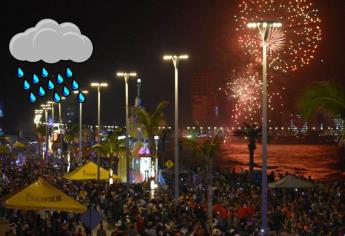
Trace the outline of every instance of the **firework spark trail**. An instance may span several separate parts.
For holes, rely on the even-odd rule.
[[[282,22],[283,27],[280,29],[271,30],[268,42],[269,44],[268,56],[270,68],[281,72],[295,71],[311,63],[314,58],[317,51],[322,34],[321,26],[321,21],[318,10],[314,8],[313,4],[308,0],[242,0],[239,6],[239,14],[234,17],[238,25],[237,30],[239,33],[239,42],[241,46],[247,54],[256,57],[255,62],[261,63],[261,53],[262,42],[258,39],[257,32],[251,31],[247,29],[247,24],[250,22],[273,20]]]

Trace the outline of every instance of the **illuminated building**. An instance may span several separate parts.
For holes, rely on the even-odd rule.
[[[192,117],[193,122],[202,125],[206,125],[215,122],[218,114],[219,114],[219,107],[216,101],[216,90],[216,77],[214,74],[206,73],[198,73],[193,76],[191,81]]]

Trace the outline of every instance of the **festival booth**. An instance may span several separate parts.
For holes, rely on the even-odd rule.
[[[149,180],[151,178],[155,177],[156,172],[158,169],[158,163],[157,161],[155,162],[152,160],[151,153],[148,147],[144,144],[139,150],[137,156],[133,160],[132,164],[134,172],[134,176],[135,182],[139,183],[145,181]],[[156,166],[154,166],[154,163],[156,163]]]
[[[78,168],[63,177],[69,180],[81,180],[79,181],[88,180],[97,180],[98,174],[98,166],[93,162],[89,161],[84,165]],[[110,176],[111,176],[108,170],[104,169],[105,168],[100,167],[100,180],[109,180]],[[113,180],[118,180],[121,178],[117,176],[115,176],[117,175],[112,175]]]
[[[38,179],[38,180],[27,187],[8,198],[5,202],[5,207],[8,208],[20,209],[40,211],[38,210],[52,210],[68,212],[84,213],[87,208],[69,196],[59,190],[41,178]]]
[[[313,188],[314,186],[314,184],[312,182],[302,179],[296,177],[292,175],[288,175],[275,182],[269,184],[269,187],[275,189],[282,189],[283,191],[283,201],[285,204],[287,200],[286,191],[286,190],[291,189],[297,189],[295,190],[302,188],[304,189],[309,188]]]

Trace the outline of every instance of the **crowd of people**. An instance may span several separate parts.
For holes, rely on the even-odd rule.
[[[48,166],[37,160],[34,154],[26,153],[24,163],[17,163],[14,155],[1,155],[1,162],[0,195],[1,199],[0,215],[9,221],[11,228],[7,235],[68,236],[80,236],[89,235],[90,231],[82,222],[79,214],[49,211],[26,211],[18,209],[5,209],[4,200],[7,196],[30,184],[41,177],[76,200],[88,207],[92,206],[103,216],[103,223],[98,230],[97,235],[145,235],[149,236],[168,235],[259,235],[261,214],[261,189],[259,181],[255,182],[249,181],[247,172],[237,173],[233,171],[214,171],[213,188],[213,218],[211,231],[207,223],[207,187],[203,170],[186,172],[180,176],[180,194],[179,205],[175,207],[173,199],[173,174],[164,174],[166,185],[152,192],[145,183],[139,184],[131,184],[129,189],[123,183],[115,183],[111,185],[105,182],[90,181],[72,182],[62,178],[66,171],[66,163],[61,160],[51,160]],[[322,236],[331,235],[345,235],[345,182],[321,183],[315,183],[315,187],[310,189],[294,189],[285,191],[270,189],[269,194],[268,220],[270,232],[281,235],[318,235]],[[275,176],[271,175],[271,181]]]

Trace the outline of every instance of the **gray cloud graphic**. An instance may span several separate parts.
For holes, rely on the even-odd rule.
[[[75,24],[68,22],[60,24],[51,19],[43,19],[37,23],[35,27],[29,28],[25,32],[19,33],[12,37],[9,44],[9,49],[12,56],[18,60],[23,61],[36,62],[41,60],[47,63],[55,63],[61,60],[71,60],[78,63],[88,60],[92,54],[93,48],[91,40],[87,37],[81,34],[81,32]]]

